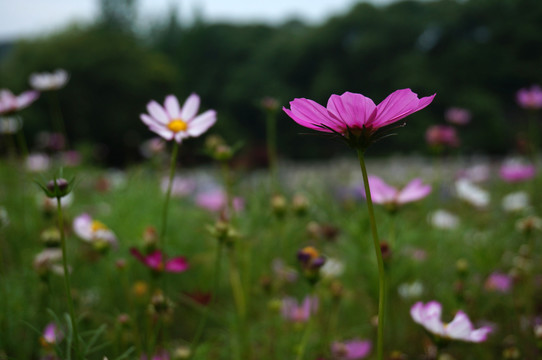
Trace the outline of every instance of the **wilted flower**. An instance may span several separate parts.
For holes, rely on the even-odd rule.
[[[476,207],[481,208],[488,206],[490,200],[490,196],[488,192],[482,189],[466,179],[460,179],[455,182],[455,190],[458,197]]]
[[[172,180],[171,187],[171,196],[178,197],[182,197],[192,193],[196,187],[196,182],[192,179],[186,178],[179,176],[175,176]],[[169,177],[164,177],[161,182],[161,189],[164,194],[167,190],[169,182]]]
[[[421,296],[424,290],[423,284],[419,281],[413,281],[415,282],[407,283],[403,283],[398,286],[398,292],[401,298],[406,299],[417,298]]]
[[[68,72],[62,69],[58,69],[51,73],[46,72],[42,73],[34,73],[30,75],[29,81],[30,85],[36,90],[43,91],[53,90],[57,90],[65,86],[68,81],[69,77]]]
[[[297,300],[291,297],[287,297],[282,300],[281,311],[283,318],[284,318],[293,322],[307,322],[312,314],[316,313],[318,309],[318,298],[314,296],[312,297],[306,296],[303,301],[300,305]]]
[[[189,267],[188,263],[185,257],[175,257],[168,260],[163,252],[159,250],[157,250],[147,255],[143,255],[140,251],[135,248],[131,248],[130,251],[133,256],[147,267],[156,272],[163,272],[178,273],[186,271]]]
[[[536,172],[535,166],[531,164],[526,164],[521,161],[517,159],[512,159],[504,162],[499,171],[500,176],[504,181],[512,183],[524,181],[532,178],[535,176]]]
[[[36,100],[39,96],[39,91],[28,91],[24,92],[18,96],[16,96],[10,91],[6,89],[2,89],[0,92],[0,115],[12,113],[27,107]]]
[[[447,147],[454,148],[458,147],[460,142],[456,132],[455,128],[450,126],[444,125],[434,125],[429,127],[426,131],[425,138],[428,145],[432,147],[438,148]]]
[[[534,109],[534,110],[542,108],[542,90],[539,85],[533,85],[530,89],[525,88],[519,89],[516,95],[516,99],[518,103],[522,108],[529,109]]]
[[[429,215],[429,221],[434,227],[442,229],[456,229],[459,224],[459,218],[455,215],[447,211],[442,209],[438,209]]]
[[[86,213],[83,213],[75,218],[73,222],[73,228],[75,233],[83,240],[93,245],[98,250],[105,250],[112,246],[117,247],[117,239],[113,231],[100,221],[92,219],[90,215]]]
[[[150,115],[144,114],[140,115],[141,120],[148,126],[150,130],[156,133],[168,141],[173,139],[180,144],[184,138],[199,136],[209,129],[216,121],[216,112],[213,110],[209,110],[197,116],[196,115],[198,111],[200,103],[199,95],[191,94],[187,99],[181,108],[177,98],[173,95],[168,95],[165,100],[163,107],[154,100],[148,103],[147,110]]]
[[[18,131],[22,129],[22,121],[20,117],[16,117],[12,116],[8,117],[4,116],[0,116],[0,134],[14,134],[18,132]]]
[[[47,170],[50,166],[51,162],[49,156],[43,153],[34,153],[28,155],[26,159],[26,170],[33,172],[42,172]]]
[[[373,142],[382,137],[383,132],[379,130],[400,120],[411,114],[424,108],[431,103],[435,95],[419,99],[417,95],[409,89],[403,89],[393,92],[377,106],[372,100],[360,94],[346,92],[341,95],[331,95],[326,108],[312,100],[301,98],[297,98],[290,102],[290,109],[283,108],[287,115],[300,125],[314,130],[341,135],[350,146],[359,149],[365,149]]]
[[[457,125],[465,125],[469,123],[471,119],[471,114],[469,110],[463,108],[457,107],[450,107],[445,113],[445,119],[450,123]]]
[[[504,211],[511,212],[522,211],[529,207],[529,198],[527,193],[522,191],[511,193],[502,198],[502,207]]]
[[[353,360],[365,358],[371,351],[372,345],[369,340],[362,340],[354,339],[349,341],[339,342],[334,342],[331,346],[331,351],[334,357],[338,359]]]
[[[487,279],[484,286],[487,290],[491,291],[495,291],[503,293],[507,293],[510,291],[513,284],[513,280],[511,276],[507,274],[497,272],[493,272]]]
[[[427,196],[431,191],[431,185],[423,184],[421,179],[419,178],[414,179],[408,183],[405,187],[400,190],[387,184],[380,178],[374,175],[369,175],[368,180],[373,203],[385,205],[390,212],[393,212],[397,210],[399,206],[409,202],[413,202],[421,199]],[[365,192],[363,189],[363,196],[365,196]]]
[[[482,342],[486,340],[488,335],[492,330],[488,325],[475,330],[467,315],[461,311],[457,312],[453,320],[449,323],[442,323],[441,318],[442,308],[441,304],[435,301],[431,301],[426,304],[422,302],[418,302],[411,307],[410,313],[414,321],[422,326],[431,333],[437,337],[446,340],[457,340],[471,342]]]
[[[197,205],[200,207],[210,211],[217,212],[225,210],[227,206],[227,196],[225,192],[221,189],[214,189],[204,192],[198,193],[195,200]],[[234,210],[241,211],[244,207],[244,200],[239,197],[234,197],[232,201]]]
[[[42,345],[45,346],[49,346],[57,344],[61,342],[64,336],[62,332],[59,328],[55,323],[50,323],[48,324],[47,324],[43,332],[41,337]]]

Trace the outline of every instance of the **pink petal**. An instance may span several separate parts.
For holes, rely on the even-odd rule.
[[[161,125],[156,125],[152,124],[154,125],[149,125],[149,129],[157,134],[166,140],[170,140],[173,138],[174,134],[173,132],[166,128]]]
[[[36,100],[39,96],[41,94],[37,91],[26,91],[17,97],[17,108],[22,108],[26,107]]]
[[[89,241],[92,239],[92,219],[90,215],[86,213],[83,213],[75,218],[73,221],[73,229],[77,236],[84,240]]]
[[[146,264],[145,257],[137,248],[132,248],[134,247],[130,248],[130,253],[138,260],[144,264]]]
[[[476,343],[485,341],[487,339],[487,335],[492,331],[492,328],[488,326],[471,331],[469,338],[469,341],[476,342]]]
[[[167,111],[171,119],[179,119],[181,116],[181,111],[179,103],[177,98],[173,95],[168,95],[165,100],[164,104]]]
[[[166,271],[175,273],[182,272],[186,271],[189,267],[188,263],[184,257],[176,257],[166,262],[165,269]]]
[[[152,100],[152,101],[148,103],[147,108],[148,111],[151,116],[157,121],[164,125],[166,125],[169,123],[170,119],[167,113],[163,107],[156,102],[157,101]]]
[[[182,108],[181,113],[181,119],[187,122],[189,122],[193,119],[197,112],[199,108],[200,104],[200,99],[198,95],[196,94],[191,94],[185,101]]]
[[[327,105],[327,109],[332,115],[351,128],[361,128],[369,122],[370,122],[376,110],[376,106],[372,100],[360,94],[346,92],[340,96],[336,95],[332,95],[329,99]]]
[[[379,128],[393,123],[417,111],[422,109],[431,103],[435,95],[418,99],[417,94],[408,89],[402,89],[396,91],[391,94],[377,106],[376,115],[373,122],[374,128]]]
[[[160,270],[162,265],[163,265],[163,255],[161,251],[160,250],[156,250],[150,254],[145,257],[144,262],[147,266],[151,268],[156,270]]]
[[[370,353],[371,349],[371,342],[367,340],[366,341],[354,340],[344,342],[347,352],[346,358],[351,360],[358,359],[365,357]]]
[[[473,327],[467,315],[463,311],[458,311],[452,322],[449,323],[446,328],[446,335],[452,339],[467,340],[467,342],[470,338],[470,335],[473,329]]]
[[[381,204],[390,203],[394,201],[397,194],[397,189],[385,183],[382,179],[377,176],[373,175],[368,176],[369,185],[371,193],[371,197],[374,203]],[[364,187],[363,189],[363,196],[365,196]]]
[[[191,136],[195,137],[199,136],[209,129],[216,121],[216,112],[213,110],[209,110],[194,118],[188,125],[187,133]]]
[[[431,191],[431,185],[423,184],[421,178],[416,178],[406,185],[399,193],[396,200],[398,204],[402,204],[419,200],[427,196]]]
[[[180,144],[182,141],[184,139],[189,137],[189,134],[186,132],[183,131],[176,133],[174,136],[176,142]]]
[[[342,133],[346,130],[346,124],[337,124],[338,121],[332,118],[325,107],[309,99],[301,98],[297,98],[290,102],[290,110],[283,108],[283,109],[294,121],[303,126],[316,130],[326,132],[333,132],[327,128],[323,128],[318,125],[324,125],[337,132]]]
[[[140,118],[144,124],[145,124],[149,126],[163,125],[152,117],[146,114],[140,114]]]

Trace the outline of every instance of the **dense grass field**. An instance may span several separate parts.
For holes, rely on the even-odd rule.
[[[161,184],[168,175],[168,162],[148,162],[122,170],[97,168],[84,164],[63,168],[63,178],[75,178],[69,203],[62,209],[73,300],[82,351],[86,359],[298,359],[334,359],[375,358],[376,320],[378,305],[378,273],[359,166],[354,157],[311,164],[279,163],[277,185],[272,186],[267,170],[246,170],[215,166],[186,169],[179,163],[175,174],[184,180],[177,195],[173,186],[162,249],[169,259],[183,255],[189,266],[185,272],[163,272],[164,262],[153,271],[130,253],[134,247],[144,254],[155,248],[162,228],[165,197]],[[377,225],[383,242],[387,284],[384,352],[388,359],[435,359],[438,344],[440,359],[539,359],[542,319],[539,305],[542,268],[540,258],[540,176],[520,182],[505,182],[498,174],[503,159],[473,158],[373,158],[367,153],[367,171],[400,188],[417,176],[433,187],[429,196],[400,207],[395,213],[375,203]],[[44,192],[34,183],[51,181],[62,164],[57,161],[40,173],[27,170],[24,159],[3,157],[0,162],[0,359],[69,359],[73,339],[62,272],[48,262],[37,264],[36,256],[46,248],[59,247],[58,216],[55,200],[47,207]],[[410,317],[410,309],[417,301],[442,303],[442,320],[449,323],[458,310],[464,310],[476,328],[488,325],[492,330],[485,342],[437,341]],[[85,241],[74,231],[73,220],[86,213],[94,220],[94,229],[110,229],[117,242],[109,246],[99,241]],[[489,203],[476,206],[458,196],[457,179],[472,176],[474,166],[488,177],[470,182],[489,194]],[[206,193],[224,188],[224,174],[228,174],[230,194],[239,198],[235,211],[205,209],[199,204]],[[298,251],[310,245],[326,258],[316,283],[306,280],[307,270],[298,259]],[[285,309],[288,296],[300,302],[309,295],[318,300],[313,312]],[[365,356],[348,353],[344,342],[354,339],[370,341],[373,349]],[[55,337],[46,337],[43,331],[49,323],[56,323]],[[506,195],[519,192],[523,194],[502,205]],[[453,219],[438,217],[437,210],[446,210]],[[502,274],[501,281],[489,278],[494,273]],[[60,257],[50,261],[60,265]]]

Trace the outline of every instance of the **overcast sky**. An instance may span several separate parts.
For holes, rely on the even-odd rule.
[[[287,19],[295,17],[311,23],[318,23],[333,15],[344,13],[360,0],[136,0],[139,5],[139,21],[144,22],[166,13],[174,5],[178,8],[180,18],[189,22],[192,15],[196,9],[202,13],[204,18],[209,21],[222,20],[238,22],[254,22],[279,23]],[[60,29],[72,22],[88,22],[95,18],[98,10],[98,0],[0,0],[0,40],[10,39],[38,35]],[[364,0],[377,4],[386,4],[396,0]]]

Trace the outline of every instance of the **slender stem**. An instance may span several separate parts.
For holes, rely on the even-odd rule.
[[[191,345],[189,359],[193,357],[197,349],[200,340],[207,322],[209,313],[209,308],[216,302],[220,271],[222,247],[222,243],[219,241],[217,248],[214,265],[213,282],[211,296],[211,300],[205,309],[202,317]]]
[[[311,286],[311,291],[309,295],[310,302],[311,306],[310,305],[309,310],[310,308],[308,321],[299,346],[298,349],[296,360],[302,360],[304,356],[306,347],[309,339],[310,330],[311,330],[313,322],[313,318],[316,316],[312,312],[313,303],[312,302],[314,298],[315,291],[315,286]]]
[[[384,266],[377,229],[373,206],[365,163],[364,158],[364,152],[358,149],[358,157],[363,178],[367,204],[371,229],[378,266],[379,278],[379,292],[378,315],[377,346],[377,359],[382,360],[383,358],[384,314],[386,279]]]
[[[162,219],[162,224],[159,239],[159,245],[163,252],[166,253],[165,244],[165,239],[167,223],[168,211],[169,202],[171,193],[173,179],[175,171],[175,167],[178,153],[179,144],[175,141],[174,142],[171,159],[170,167],[170,171],[167,190],[166,193],[166,197],[163,210]]]
[[[267,135],[267,152],[268,156],[269,166],[271,181],[271,188],[275,191],[277,191],[277,165],[276,142],[276,122],[275,111],[268,111],[266,122],[267,127],[266,131]]]
[[[240,359],[249,359],[250,357],[248,353],[246,337],[247,336],[246,329],[246,301],[238,267],[234,252],[236,250],[231,248],[229,252],[230,268],[229,274],[230,276],[230,282],[237,310],[237,325],[239,346],[239,350],[238,354]]]
[[[64,227],[63,214],[61,206],[61,198],[57,196],[58,229],[59,228],[61,238],[61,242],[62,258],[66,293],[74,337],[74,348],[76,360],[81,358],[79,348],[79,337],[77,329],[77,323],[75,315],[74,306],[72,297],[71,292],[71,288],[69,276],[69,272],[67,262],[66,239],[65,241]]]
[[[225,189],[226,196],[227,214],[231,219],[234,215],[233,196],[233,189],[231,176],[230,169],[229,165],[227,161],[221,161],[220,163]]]
[[[68,149],[69,147],[68,139],[65,124],[63,118],[57,91],[50,91],[50,97],[49,95],[51,114],[53,126],[57,132],[61,133],[64,137],[65,143],[65,148]]]

